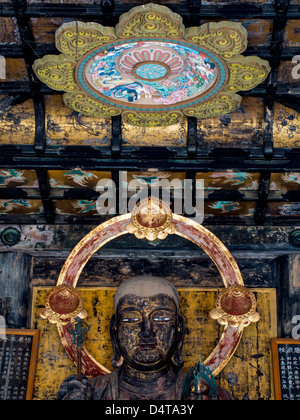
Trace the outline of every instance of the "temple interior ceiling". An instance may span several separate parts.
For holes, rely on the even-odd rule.
[[[147,182],[164,179],[184,181],[191,178],[195,197],[197,181],[204,180],[204,224],[265,225],[297,225],[300,215],[300,54],[300,0],[238,1],[187,1],[173,0],[163,4],[180,15],[186,28],[224,21],[240,23],[248,34],[248,45],[243,55],[247,57],[255,56],[270,63],[271,70],[266,80],[251,89],[238,92],[242,99],[238,109],[220,116],[200,119],[185,115],[173,125],[158,127],[133,126],[122,116],[107,118],[89,116],[68,107],[63,100],[63,91],[53,90],[36,78],[32,64],[46,55],[59,55],[55,42],[55,33],[61,25],[79,20],[84,23],[93,22],[105,26],[115,26],[124,13],[147,2],[85,0],[57,1],[16,0],[9,2],[0,0],[0,224],[78,223],[97,224],[117,213],[106,216],[99,216],[96,205],[99,194],[97,187],[100,180],[109,179],[115,182],[118,192],[126,188],[132,179],[143,179]],[[120,179],[120,171],[127,173],[125,181]],[[140,77],[143,70],[141,66],[135,70]]]

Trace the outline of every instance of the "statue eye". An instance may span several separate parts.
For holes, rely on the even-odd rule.
[[[171,320],[171,318],[169,317],[154,317],[153,320],[157,322],[166,322]]]
[[[127,323],[134,323],[139,321],[141,319],[137,318],[124,318],[123,317],[122,322]]]
[[[158,310],[152,313],[152,321],[157,322],[168,322],[173,320],[174,318],[174,316],[172,312],[168,310]]]

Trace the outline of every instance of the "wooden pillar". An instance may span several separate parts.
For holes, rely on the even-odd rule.
[[[0,315],[5,317],[7,328],[28,328],[29,324],[30,285],[31,256],[25,254],[13,252],[6,252],[4,253],[0,253]]]
[[[281,258],[281,272],[280,287],[278,295],[278,337],[285,338],[294,338],[293,333],[297,328],[297,323],[299,326],[300,314],[300,254],[295,254],[287,256]],[[298,328],[298,329],[300,333],[300,328]]]

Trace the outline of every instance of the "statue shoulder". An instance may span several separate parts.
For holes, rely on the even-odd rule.
[[[99,376],[89,380],[90,385],[92,386],[93,394],[93,400],[115,400],[118,393],[118,381],[119,373],[117,369],[115,371],[107,375]]]

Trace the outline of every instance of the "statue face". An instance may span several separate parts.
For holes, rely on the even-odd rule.
[[[143,371],[153,371],[158,370],[170,364],[173,356],[178,344],[178,317],[176,304],[173,299],[165,295],[159,295],[151,297],[139,297],[131,295],[126,295],[120,301],[117,308],[116,318],[117,324],[117,341],[120,353],[123,357],[125,363],[134,368]]]

